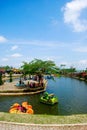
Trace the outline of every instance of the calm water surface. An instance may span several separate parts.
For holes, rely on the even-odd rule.
[[[5,111],[3,112],[8,112],[10,107],[13,103],[17,102],[21,104],[23,101],[27,101],[32,105],[35,112],[35,114],[46,114],[57,115],[61,115],[78,114],[83,114],[87,113],[87,83],[83,81],[81,81],[74,79],[62,77],[60,78],[55,78],[55,81],[51,80],[48,80],[48,83],[47,90],[49,93],[53,93],[58,97],[59,101],[59,103],[52,106],[46,105],[39,102],[40,96],[41,94],[32,95],[26,96],[0,96],[0,112]]]

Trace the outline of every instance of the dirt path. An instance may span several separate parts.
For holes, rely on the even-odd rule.
[[[26,124],[20,123],[22,124],[18,123],[12,123],[4,122],[0,122],[0,130],[87,130],[87,124],[77,124],[73,125],[75,124],[69,125],[71,124],[63,125],[58,125],[54,124],[54,125],[49,124],[47,125],[48,124],[43,125],[35,124]]]

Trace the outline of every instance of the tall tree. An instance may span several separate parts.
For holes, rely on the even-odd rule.
[[[2,73],[0,71],[0,85],[4,84],[3,83],[2,78]]]

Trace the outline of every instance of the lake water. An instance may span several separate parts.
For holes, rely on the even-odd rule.
[[[52,93],[53,93],[58,97],[59,103],[54,105],[55,106],[51,106],[44,104],[40,103],[39,99],[40,99],[41,94],[38,94],[26,96],[0,96],[0,112],[5,111],[3,112],[8,112],[10,107],[12,104],[17,102],[21,104],[24,101],[28,101],[33,107],[35,114],[43,114],[60,115],[64,115],[79,114],[83,114],[87,113],[87,83],[83,81],[79,81],[79,80],[66,77],[62,77],[58,78],[55,78],[55,81],[49,79],[48,81],[47,92]]]

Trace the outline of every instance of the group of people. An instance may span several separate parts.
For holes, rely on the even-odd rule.
[[[22,80],[20,77],[19,83],[20,85],[24,84],[24,83],[25,80],[28,83],[25,85],[31,88],[39,87],[43,87],[44,86],[43,77],[42,75],[34,75],[36,76],[32,76],[29,78],[28,82],[27,80],[27,78],[24,77],[24,79],[24,81]],[[30,80],[30,81],[29,82],[29,80]],[[32,81],[31,82],[31,80],[32,80]]]
[[[33,81],[29,82],[28,80],[27,85],[27,86],[31,88],[42,87],[44,86],[44,83],[42,82],[33,82],[35,81],[31,82]]]

